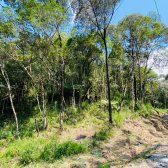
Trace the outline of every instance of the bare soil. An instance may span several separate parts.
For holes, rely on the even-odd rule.
[[[163,142],[167,142],[168,128],[168,116],[155,113],[148,118],[144,118],[140,117],[135,119],[130,120],[126,120],[122,128],[115,128],[113,136],[107,140],[100,142],[100,147],[95,147],[93,151],[89,153],[83,155],[83,154],[68,159],[69,164],[66,164],[66,167],[70,168],[81,167],[81,166],[89,168],[100,167],[106,163],[111,167],[116,166],[114,167],[120,168],[124,165],[137,158],[148,150],[153,149],[154,146]],[[92,139],[93,135],[99,130],[94,130],[92,125],[89,125],[88,128],[82,128],[84,127],[78,129],[72,130],[71,134],[71,138],[76,141],[82,140],[86,138]],[[64,131],[61,136],[67,136],[69,133],[69,131]],[[61,165],[64,167],[64,164]],[[66,162],[66,160],[63,161]]]

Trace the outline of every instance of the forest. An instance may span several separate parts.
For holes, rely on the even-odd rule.
[[[29,165],[33,162],[40,162],[44,161],[51,163],[64,157],[87,152],[97,145],[97,140],[104,140],[113,134],[107,129],[117,128],[121,128],[125,119],[127,116],[149,118],[152,114],[152,110],[158,111],[168,108],[168,75],[164,75],[160,76],[153,71],[153,68],[163,68],[167,66],[168,27],[162,23],[158,14],[154,12],[150,12],[147,16],[137,13],[125,16],[117,25],[111,24],[115,12],[121,3],[120,0],[46,0],[4,0],[1,6],[0,15],[0,147],[2,154],[0,151],[0,166],[12,167],[10,162],[11,158],[20,158],[18,166],[22,166]],[[70,134],[72,126],[85,127],[91,123],[97,123],[101,125],[108,126],[105,132],[101,131],[94,134],[95,139],[91,140],[87,139],[80,144],[70,140],[66,141],[61,139],[61,134],[68,129]],[[85,126],[79,124],[85,120]],[[42,167],[42,165],[36,166],[34,167]]]

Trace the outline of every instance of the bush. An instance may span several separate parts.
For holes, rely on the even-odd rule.
[[[12,136],[12,132],[10,131],[5,131],[1,129],[0,132],[0,140],[3,139],[10,139]]]
[[[139,110],[140,111],[138,111],[141,116],[143,117],[147,117],[151,115],[153,113],[151,111],[153,107],[152,106],[151,104],[145,104],[147,105],[142,105]]]
[[[92,146],[95,147],[99,147],[99,145],[97,141],[95,140],[94,139],[91,143]]]
[[[97,133],[95,133],[94,138],[99,141],[103,141],[107,139],[108,137],[107,130],[103,130]]]
[[[55,142],[54,144],[53,142],[46,145],[43,152],[40,157],[41,159],[46,161],[49,162],[54,162],[54,160],[59,159],[65,156],[70,156],[74,154],[77,154],[85,152],[87,150],[88,146],[82,144],[76,143],[70,142],[72,141],[68,141],[63,143],[59,145],[58,146]]]
[[[19,152],[20,157],[21,155],[22,161],[24,164],[28,164],[32,162],[38,161],[40,155],[40,151],[39,147],[36,142],[33,142],[29,141],[31,142],[25,144]]]
[[[123,124],[123,120],[126,119],[124,117],[126,116],[122,115],[122,113],[115,112],[114,114],[113,112],[113,115],[114,125],[120,128],[120,126],[121,128]]]

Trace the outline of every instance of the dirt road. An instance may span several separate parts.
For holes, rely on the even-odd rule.
[[[168,168],[168,142],[165,142],[165,143],[157,145],[156,145],[155,149],[156,151],[149,157],[145,159],[138,163],[135,163],[133,162],[123,168]]]
[[[138,163],[132,162],[126,166],[123,167],[126,168],[168,168],[168,141],[166,138],[166,140],[162,142],[159,144],[154,145],[153,150],[154,152],[149,156],[140,162]],[[168,123],[168,115],[164,115],[163,117],[164,121]]]

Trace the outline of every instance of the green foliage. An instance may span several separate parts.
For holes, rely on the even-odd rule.
[[[31,163],[32,162],[37,162],[39,160],[40,152],[41,154],[40,149],[39,147],[41,146],[38,146],[37,142],[33,141],[34,142],[30,142],[26,143],[19,152],[19,157],[20,155],[22,159],[22,163],[27,164]]]
[[[10,131],[4,131],[2,128],[0,131],[0,141],[2,139],[6,139],[12,136],[12,132]]]
[[[95,138],[92,142],[91,140],[91,145],[94,147],[99,147],[99,145],[96,139]]]
[[[85,144],[74,143],[70,141],[68,141],[58,145],[54,142],[52,142],[48,144],[44,147],[44,150],[40,157],[40,159],[44,160],[48,162],[53,162],[57,159],[59,159],[63,157],[70,156],[74,154],[77,154],[82,153],[86,151],[88,147],[88,144],[87,143]]]
[[[118,108],[118,101],[111,101],[111,105],[113,110],[117,110]],[[107,101],[109,100],[101,100],[101,104],[106,107],[108,107],[109,102]]]
[[[121,127],[122,127],[124,119],[125,119],[124,116],[121,115],[124,113],[120,113],[116,112],[114,113],[113,114],[113,119],[114,125],[120,128]]]
[[[147,105],[143,105],[139,108],[138,113],[143,117],[149,117],[152,113],[152,108],[153,108],[151,104],[145,104]]]
[[[107,132],[109,131],[107,130],[101,130],[100,132],[96,133],[95,132],[94,138],[99,141],[103,141],[107,139],[108,139],[109,135]]]
[[[100,166],[97,168],[110,168],[111,163],[110,165],[110,163],[106,163],[106,164]]]

